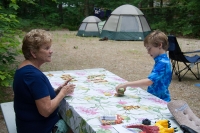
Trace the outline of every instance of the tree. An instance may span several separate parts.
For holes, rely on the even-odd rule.
[[[12,82],[14,71],[16,59],[14,58],[19,54],[18,45],[20,44],[18,40],[15,36],[16,36],[17,30],[14,30],[15,26],[17,25],[18,21],[16,18],[15,11],[18,7],[14,2],[8,3],[4,0],[5,1],[0,2],[0,42],[0,61],[1,59],[0,66],[0,86],[9,86]]]

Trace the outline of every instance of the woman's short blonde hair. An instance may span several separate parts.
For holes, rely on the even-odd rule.
[[[152,32],[147,36],[146,37],[144,40],[144,46],[146,47],[150,45],[154,46],[155,47],[159,47],[162,43],[162,48],[167,51],[167,50],[169,46],[168,42],[168,38],[165,34],[165,33],[159,30],[156,30]]]
[[[32,51],[37,52],[40,48],[42,45],[47,44],[52,42],[51,34],[44,30],[40,29],[33,29],[24,36],[22,44],[22,51],[25,58],[26,59],[30,59],[32,57],[31,52]]]

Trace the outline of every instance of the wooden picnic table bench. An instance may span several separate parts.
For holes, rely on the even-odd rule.
[[[8,132],[9,133],[17,133],[15,119],[15,114],[13,106],[13,102],[4,102],[6,103],[2,103],[0,104],[1,108],[4,118]]]

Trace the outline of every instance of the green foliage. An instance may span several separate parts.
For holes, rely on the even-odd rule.
[[[0,9],[0,50],[0,86],[10,86],[12,82],[13,77],[15,68],[16,68],[15,64],[16,60],[15,57],[20,53],[18,49],[19,44],[20,44],[18,39],[16,36],[16,35],[21,33],[16,30],[13,29],[18,25],[18,21],[16,18],[15,12],[14,11],[12,7],[14,7],[15,10],[18,6],[13,3],[12,3],[8,6],[11,7],[7,9],[3,8]],[[7,12],[9,13],[6,13]]]
[[[29,21],[28,25],[25,25],[25,28],[22,24],[23,29],[31,29],[28,27],[35,28],[35,26],[40,27],[44,29],[54,29],[57,27],[61,27],[66,28],[70,30],[78,30],[79,27],[82,21],[85,17],[87,17],[85,13],[86,9],[88,10],[88,15],[94,15],[94,6],[96,7],[113,10],[119,6],[125,4],[133,4],[138,3],[139,0],[135,1],[131,0],[123,1],[118,1],[110,0],[112,1],[100,0],[96,0],[92,1],[86,0],[51,0],[53,1],[43,0],[44,5],[40,3],[42,2],[36,0],[34,4],[26,3],[22,1],[19,1],[18,4],[20,8],[18,11],[19,17],[23,20]],[[58,5],[61,4],[63,5],[62,11]]]
[[[167,33],[176,35],[180,35],[196,37],[200,37],[199,33],[200,17],[198,13],[200,11],[199,7],[200,1],[196,0],[179,0],[181,1],[174,0],[170,0],[168,4],[162,7],[158,6],[159,7],[149,8],[149,1],[147,2],[144,0],[126,0],[122,1],[110,0],[109,1],[103,0],[53,0],[52,1],[46,0],[41,1],[37,0],[32,3],[26,0],[27,1],[18,1],[19,8],[17,11],[18,17],[20,17],[20,29],[27,30],[34,28],[39,28],[51,30],[63,28],[71,30],[78,30],[79,27],[83,19],[88,16],[94,15],[94,7],[102,8],[106,10],[108,9],[112,11],[118,7],[124,4],[129,4],[142,7],[140,8],[145,15],[152,29],[159,29]],[[102,18],[102,21],[106,19],[107,18]]]
[[[66,26],[68,26],[67,28],[75,30],[78,30],[78,27],[81,23],[84,18],[85,17],[78,12],[76,11],[79,10],[80,12],[81,8],[77,9],[73,7],[66,7],[68,8],[64,8],[63,19],[63,21]]]
[[[11,82],[13,78],[14,71],[16,67],[16,61],[15,57],[19,54],[20,54],[20,51],[18,50],[19,40],[15,37],[17,33],[14,31],[10,29],[6,29],[1,35],[3,35],[0,38],[0,61],[1,59],[0,66],[0,85],[3,86],[8,86],[13,82]]]
[[[194,2],[192,1],[187,2],[189,3],[182,3],[180,6],[180,4],[177,6],[171,6],[175,3],[171,4],[173,3],[170,4],[166,7],[161,8],[159,7],[151,9],[147,8],[141,9],[142,11],[145,15],[152,29],[159,29],[166,32],[167,33],[177,35],[186,36],[191,37],[200,38],[199,30],[200,24],[200,17],[198,13],[200,10],[197,8],[191,8],[190,4]]]

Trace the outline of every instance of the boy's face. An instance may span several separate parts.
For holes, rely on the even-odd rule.
[[[149,55],[153,58],[154,58],[161,54],[165,53],[165,52],[162,48],[162,46],[154,47],[156,46],[149,45],[147,46],[146,47],[147,51]]]

